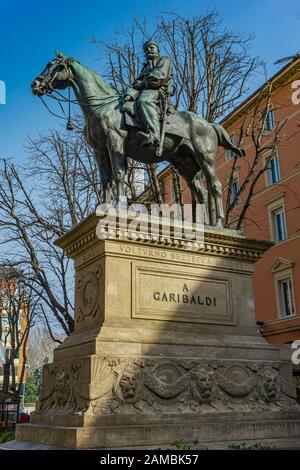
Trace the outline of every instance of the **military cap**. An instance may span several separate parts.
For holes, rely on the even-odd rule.
[[[143,45],[143,50],[145,50],[145,48],[149,45],[153,45],[157,47],[157,48],[159,52],[159,47],[157,43],[153,40],[150,37],[150,39],[146,41]]]

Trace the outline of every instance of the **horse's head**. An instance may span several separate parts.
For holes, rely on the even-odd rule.
[[[72,74],[69,66],[74,59],[63,56],[60,52],[56,51],[56,57],[48,63],[44,70],[34,79],[31,85],[32,90],[33,94],[40,96],[44,94],[49,94],[55,89],[65,89],[68,85],[70,81]]]

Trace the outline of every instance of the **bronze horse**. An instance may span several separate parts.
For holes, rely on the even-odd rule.
[[[215,163],[217,147],[222,146],[240,156],[244,156],[244,150],[233,145],[228,134],[220,124],[210,123],[193,112],[182,112],[176,111],[172,118],[173,122],[172,133],[166,129],[162,155],[158,157],[153,150],[142,148],[136,133],[141,129],[126,125],[124,114],[121,110],[122,98],[116,91],[97,74],[81,64],[76,59],[64,56],[57,51],[55,58],[49,62],[44,70],[35,79],[32,83],[32,92],[38,96],[49,94],[55,89],[64,89],[68,86],[72,87],[85,118],[85,134],[87,141],[94,150],[95,157],[99,167],[102,186],[106,195],[114,180],[117,188],[117,199],[124,194],[124,184],[126,168],[126,157],[144,163],[156,163],[167,161],[174,166],[185,179],[198,203],[205,203],[208,190],[212,195],[215,203],[216,219],[216,226],[221,227],[224,216],[222,200],[222,187],[215,170]],[[207,187],[201,182],[206,179]]]

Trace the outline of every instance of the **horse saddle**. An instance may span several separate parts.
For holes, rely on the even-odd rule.
[[[190,137],[186,129],[182,126],[178,126],[178,120],[176,123],[176,119],[177,111],[167,114],[166,129],[166,134],[174,135],[185,138],[190,139]],[[144,124],[139,117],[139,114],[135,112],[133,116],[127,112],[124,112],[125,120],[126,125],[140,129],[144,129]],[[133,113],[134,112],[135,104],[136,103],[132,102]]]

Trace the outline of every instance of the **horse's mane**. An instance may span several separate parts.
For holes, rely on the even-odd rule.
[[[107,95],[107,97],[112,97],[118,98],[120,95],[117,91],[112,88],[99,74],[92,70],[88,67],[82,64],[76,59],[72,59],[72,61],[77,62],[80,66],[89,71],[90,74],[94,77],[95,81],[95,82],[98,86],[100,92],[103,94],[103,93]]]

